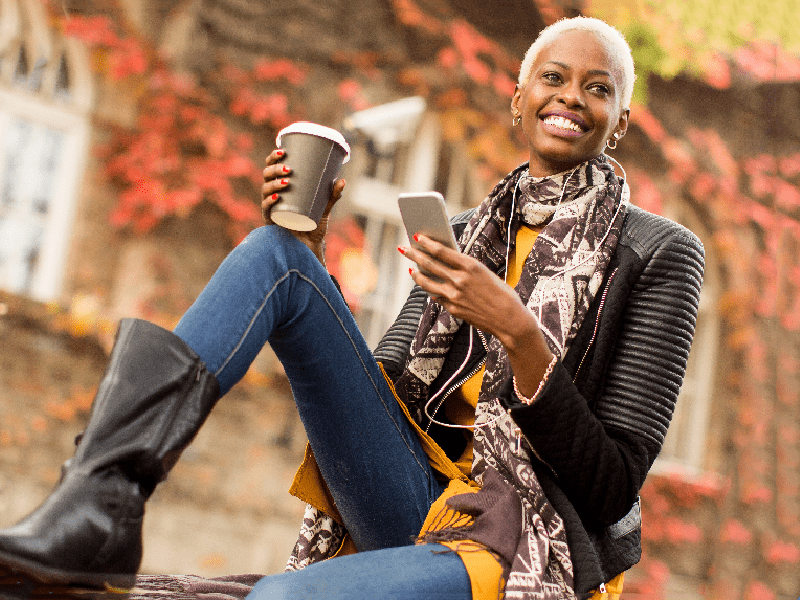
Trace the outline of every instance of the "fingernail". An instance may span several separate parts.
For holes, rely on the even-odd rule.
[[[413,276],[413,268],[409,268],[409,274]]]
[[[277,150],[276,153],[277,156],[280,157],[284,156],[285,155],[285,151],[281,150]]]
[[[288,185],[289,181],[289,179],[283,178],[285,179],[281,179],[280,183],[283,185]]]
[[[289,173],[290,172],[290,168],[285,165],[282,167],[282,171],[285,173]]]
[[[406,249],[401,246],[398,246],[397,249],[401,254],[405,254],[406,253]]]
[[[414,234],[413,239],[418,242],[419,240],[419,236],[418,234]]]
[[[279,194],[275,193],[269,198],[272,200],[276,200],[278,199],[278,195]]]

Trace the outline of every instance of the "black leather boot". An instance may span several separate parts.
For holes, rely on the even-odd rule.
[[[183,449],[191,442],[219,397],[219,384],[199,358],[183,341],[171,332],[143,320],[127,319],[121,322],[109,363],[93,403],[89,422],[74,455],[63,467],[61,481],[41,506],[15,526],[0,531],[0,565],[43,582],[95,586],[131,587],[142,559],[142,524],[145,501],[175,463]]]

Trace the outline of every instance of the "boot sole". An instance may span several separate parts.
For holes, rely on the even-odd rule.
[[[57,584],[69,586],[81,586],[104,590],[114,588],[121,591],[132,589],[135,583],[136,574],[98,573],[65,570],[43,565],[34,561],[7,554],[0,550],[0,567],[5,567],[13,573],[30,578],[40,583],[47,584]]]

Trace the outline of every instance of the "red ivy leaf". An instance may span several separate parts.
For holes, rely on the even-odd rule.
[[[252,174],[255,170],[255,166],[250,158],[242,155],[233,155],[224,164],[224,171],[229,177],[247,176]]]
[[[137,41],[130,39],[125,39],[120,43],[119,47],[113,50],[110,56],[110,74],[112,78],[117,81],[121,80],[131,75],[138,75],[144,73],[147,69],[148,65],[148,61],[144,50]]]
[[[500,96],[506,97],[510,97],[514,94],[516,87],[516,82],[504,73],[495,73],[492,82],[495,89]]]
[[[426,12],[422,10],[411,0],[392,0],[396,14],[401,23],[409,26],[421,28],[431,33],[440,33],[443,28],[441,22],[430,16]]]
[[[118,42],[119,38],[116,33],[112,22],[110,18],[103,16],[72,16],[64,22],[64,34],[68,36],[77,38],[90,45],[100,45],[109,47],[114,45]]]
[[[730,518],[724,525],[720,534],[720,541],[723,543],[732,543],[742,545],[749,544],[753,538],[752,532],[746,528],[738,520]]]
[[[715,53],[708,57],[705,67],[705,81],[710,85],[718,89],[726,89],[730,87],[731,83],[731,72],[730,67],[724,57]]]
[[[799,207],[800,207],[800,189],[792,185],[781,180],[778,180],[775,192],[775,198],[778,205],[786,210],[793,211]]]
[[[665,534],[667,539],[673,543],[677,544],[686,543],[699,543],[703,538],[703,531],[696,525],[682,520],[676,517],[668,517],[665,521]]]
[[[786,177],[793,177],[800,174],[800,152],[780,159],[779,166],[780,172]]]
[[[745,600],[775,600],[776,596],[766,585],[759,581],[751,581],[747,588],[745,595]]]
[[[767,547],[766,559],[770,564],[787,563],[796,563],[800,561],[800,548],[794,544],[789,542],[775,541]]]
[[[285,59],[279,59],[277,60],[264,60],[257,63],[252,73],[256,79],[262,81],[274,81],[280,79],[284,79],[294,86],[300,86],[305,82],[309,68],[307,66]]]
[[[631,114],[631,123],[637,124],[654,143],[661,144],[667,139],[667,133],[660,122],[646,107],[636,106],[634,111]]]
[[[451,47],[447,47],[442,49],[439,53],[438,58],[439,63],[444,67],[450,69],[454,68],[458,63],[458,54],[455,49]]]

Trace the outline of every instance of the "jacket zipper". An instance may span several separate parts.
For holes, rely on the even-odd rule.
[[[611,283],[618,270],[618,267],[611,274],[603,292],[598,312],[592,337],[580,362],[573,379],[574,384],[580,371],[596,338],[600,320]],[[454,385],[451,385],[449,390],[443,396],[432,414],[434,418],[440,409],[445,399],[455,390],[477,373],[487,360],[487,355],[480,362],[480,363],[473,368],[467,376],[463,378]],[[515,426],[514,450],[517,454],[521,449],[521,443],[523,435],[519,427]],[[534,454],[544,465],[548,467],[555,477],[559,479],[554,469],[538,455],[538,453],[531,444],[530,446]],[[486,352],[488,353],[488,345],[484,336],[481,331],[476,329]],[[426,427],[425,432],[427,433],[433,421],[430,421]]]
[[[596,338],[597,332],[598,332],[600,319],[605,305],[606,299],[609,289],[614,277],[618,270],[618,268],[612,272],[602,295],[600,304],[592,337],[582,358],[575,373],[573,380],[573,384],[577,379],[577,377],[581,369]]]
[[[431,416],[431,417],[435,418],[445,399],[456,389],[457,389],[477,373],[486,362],[488,355],[487,353],[482,359],[470,372],[470,373],[455,384],[450,386],[447,391],[440,400]],[[479,336],[483,345],[485,351],[488,353],[488,345],[484,336],[480,330],[475,329]],[[428,425],[426,426],[425,431],[427,433],[433,421],[429,421]]]

